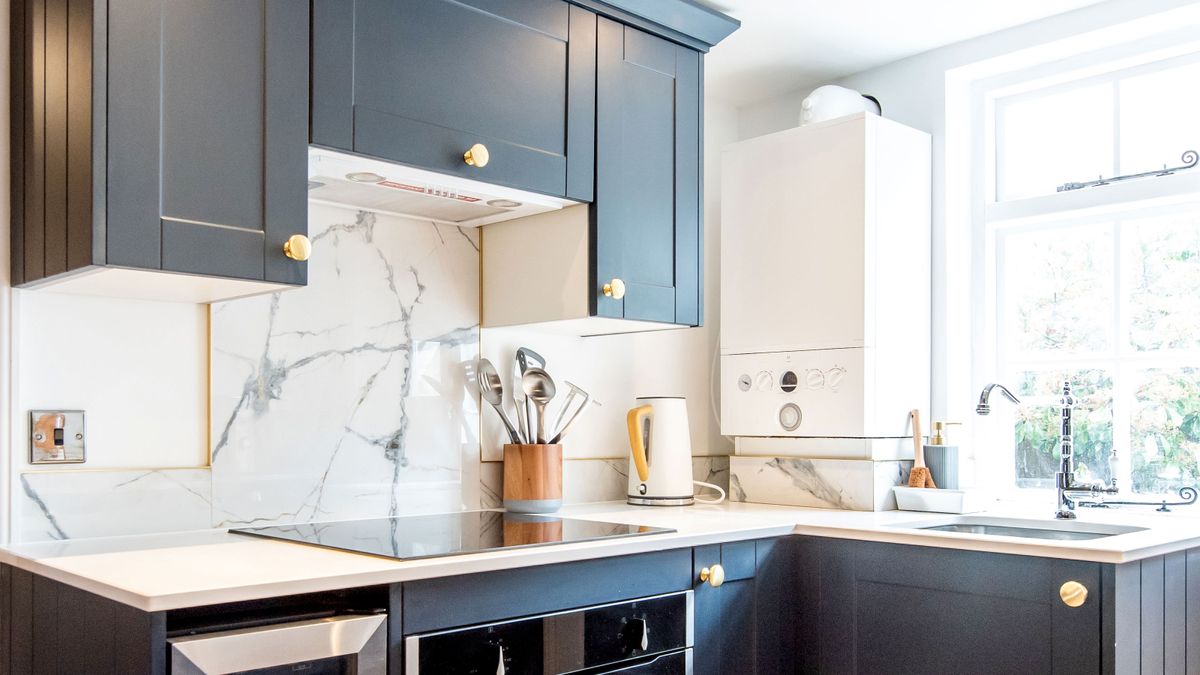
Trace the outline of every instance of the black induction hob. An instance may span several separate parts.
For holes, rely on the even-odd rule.
[[[673,529],[586,520],[548,515],[515,514],[497,510],[463,511],[465,512],[232,529],[232,533],[296,542],[340,550],[405,560],[476,553],[494,550],[611,539],[674,532]]]

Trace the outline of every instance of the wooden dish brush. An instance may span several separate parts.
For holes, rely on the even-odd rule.
[[[914,465],[909,475],[908,487],[917,488],[937,488],[929,469],[925,466],[923,448],[923,439],[921,431],[919,410],[913,409],[910,414],[912,421],[914,452]]]

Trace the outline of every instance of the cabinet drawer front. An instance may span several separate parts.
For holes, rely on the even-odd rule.
[[[474,134],[358,106],[354,111],[354,151],[453,175],[550,194],[563,194],[566,186],[566,159],[562,155],[543,152],[495,137]],[[486,167],[479,168],[465,164],[463,153],[476,143],[481,143],[488,148],[490,159]]]
[[[403,594],[403,620],[405,634],[419,633],[655,595],[691,588],[691,549],[678,549],[635,555],[416,581],[405,584]]]

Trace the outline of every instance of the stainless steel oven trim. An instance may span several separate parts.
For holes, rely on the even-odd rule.
[[[169,639],[172,675],[200,675],[258,669],[341,656],[357,655],[358,675],[387,675],[387,634],[385,613],[366,616],[348,615],[217,632]]]
[[[689,649],[694,648],[694,598],[693,591],[689,590],[686,593],[686,616],[685,647]],[[690,659],[690,650],[689,652],[689,661]]]
[[[682,594],[685,598],[686,606],[685,646],[688,650],[689,672],[690,673],[691,650],[694,646],[694,596],[692,590],[685,590],[595,605],[590,605],[554,612],[526,616],[499,621],[457,627],[407,636],[404,640],[405,646],[405,675],[419,675],[419,643],[422,638],[474,629],[485,626],[496,626],[540,618],[570,614],[582,611],[626,604]]]

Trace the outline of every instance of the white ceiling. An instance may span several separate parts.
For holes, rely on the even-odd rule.
[[[742,20],[742,27],[712,50],[705,62],[706,84],[710,92],[738,106],[753,103],[782,93],[807,88],[932,49],[1082,7],[1100,0],[700,0],[700,2]]]

